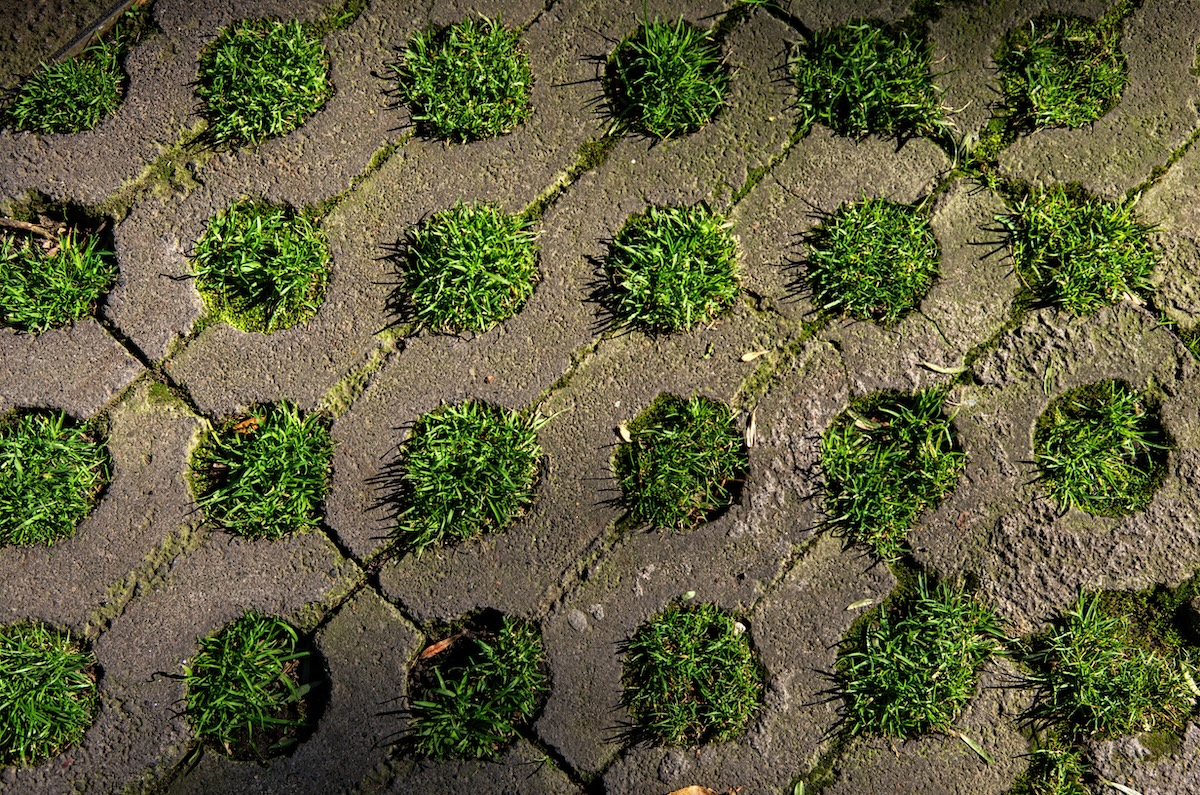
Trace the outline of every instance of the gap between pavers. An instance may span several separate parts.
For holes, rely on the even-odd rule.
[[[1003,174],[1034,183],[1079,181],[1092,193],[1114,199],[1150,177],[1156,165],[1164,165],[1172,153],[1186,142],[1200,122],[1200,78],[1194,74],[1200,37],[1200,14],[1194,2],[1171,0],[1147,0],[1125,20],[1121,48],[1127,55],[1128,83],[1117,105],[1093,125],[1077,129],[1045,129],[1020,138],[1000,154],[999,161]]]
[[[526,740],[519,741],[496,762],[472,761],[449,761],[442,763],[406,760],[395,763],[391,771],[395,776],[384,789],[364,788],[364,792],[382,792],[388,795],[408,795],[412,793],[471,793],[475,795],[581,795],[582,791],[538,749]]]
[[[1074,601],[1080,589],[1141,589],[1157,583],[1179,582],[1191,575],[1200,559],[1200,497],[1193,486],[1200,468],[1200,427],[1195,406],[1200,405],[1200,381],[1191,355],[1146,311],[1125,303],[1076,319],[1048,309],[1036,311],[974,365],[978,386],[958,386],[950,393],[950,406],[958,408],[954,426],[968,460],[956,490],[910,534],[916,560],[946,576],[968,574],[979,577],[981,594],[996,607],[1011,634],[1035,632]],[[1054,397],[1077,386],[1113,378],[1126,380],[1140,391],[1149,383],[1166,396],[1160,411],[1162,423],[1177,445],[1169,457],[1165,480],[1149,507],[1124,518],[1098,517],[1073,509],[1061,515],[1038,482],[1031,437],[1038,417]]]
[[[150,383],[147,379],[111,410],[108,450],[112,458],[113,478],[93,512],[81,522],[74,536],[47,547],[0,547],[0,605],[4,605],[3,622],[35,618],[83,631],[90,613],[119,608],[119,600],[126,598],[121,581],[137,569],[146,568],[146,577],[161,576],[170,559],[156,559],[168,537],[200,519],[183,476],[192,441],[200,426],[197,419],[169,405],[160,404],[148,395]]]
[[[124,389],[143,371],[142,365],[93,318],[87,318],[60,329],[54,329],[35,335],[4,328],[0,330],[0,414],[16,407],[60,408],[79,419],[90,418]]]
[[[1098,775],[1147,795],[1174,793],[1188,793],[1200,791],[1200,728],[1194,720],[1188,723],[1179,746],[1162,756],[1156,756],[1142,744],[1137,735],[1108,741],[1088,743],[1088,751],[1093,769]]]
[[[808,772],[830,745],[837,726],[840,701],[830,691],[839,642],[865,608],[848,608],[870,598],[877,606],[894,586],[895,580],[885,566],[874,564],[858,551],[842,551],[839,542],[826,534],[818,539],[772,591],[759,603],[747,621],[752,643],[766,671],[766,705],[744,736],[734,741],[691,748],[638,746],[628,750],[604,773],[607,790],[614,793],[662,793],[693,784],[703,784],[721,792],[743,788],[746,793],[786,792]],[[595,666],[603,672],[601,685],[590,695],[612,703],[619,697],[619,667],[608,661]],[[612,710],[610,703],[581,705],[580,710],[613,720],[629,718],[623,711]],[[605,631],[592,633],[586,653],[615,655],[615,648],[600,650],[598,639]],[[618,629],[631,634],[635,627],[618,624]],[[611,616],[619,622],[628,620],[625,616]]]
[[[248,541],[215,532],[202,547],[171,564],[164,587],[140,595],[95,642],[93,649],[102,671],[99,716],[79,747],[42,765],[16,770],[9,793],[41,793],[93,788],[98,791],[153,790],[156,781],[184,759],[195,739],[182,713],[183,683],[173,678],[196,650],[197,638],[207,636],[250,609],[286,618],[303,630],[313,626],[320,613],[362,578],[361,571],[341,556],[323,533],[311,532],[272,543]]]
[[[516,408],[526,406],[572,367],[574,355],[591,343],[610,322],[594,301],[607,245],[629,215],[643,211],[648,203],[683,204],[715,199],[713,192],[744,179],[749,167],[763,163],[786,142],[790,127],[780,108],[785,98],[769,95],[766,107],[751,103],[732,108],[697,134],[655,145],[632,137],[617,142],[604,165],[582,176],[543,217],[541,225],[540,283],[522,312],[487,333],[468,338],[422,333],[404,340],[404,351],[373,380],[357,403],[334,424],[333,433],[337,446],[328,515],[343,544],[362,557],[377,549],[391,528],[385,512],[374,509],[381,496],[371,484],[392,457],[404,426],[442,401],[455,402],[470,397]],[[733,38],[740,48],[768,34],[782,37],[782,25],[761,15],[740,28]],[[458,196],[498,198],[489,176],[460,186]],[[384,232],[383,241],[392,242],[404,233],[404,220]],[[776,115],[767,136],[753,117]],[[379,177],[393,170],[391,161]],[[759,341],[771,348],[770,336]]]
[[[1200,331],[1200,147],[1193,146],[1164,176],[1161,181],[1146,192],[1137,209],[1144,222],[1157,225],[1155,242],[1162,250],[1162,261],[1151,278],[1155,286],[1154,301],[1156,306],[1183,331]]]
[[[335,615],[315,635],[315,646],[324,659],[328,701],[314,733],[286,755],[264,763],[235,761],[206,749],[198,765],[173,782],[168,791],[174,795],[245,792],[266,793],[334,793],[351,791],[384,764],[405,723],[399,712],[404,709],[408,663],[420,650],[421,634],[371,588],[365,588],[340,607]]]

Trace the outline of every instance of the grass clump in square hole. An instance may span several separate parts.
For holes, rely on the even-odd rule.
[[[730,409],[725,403],[700,396],[685,399],[671,394],[663,394],[624,428],[630,438],[618,447],[613,460],[613,467],[626,503],[637,519],[651,526],[689,531],[732,504],[741,487],[748,467],[748,458],[741,433],[735,426]]]
[[[184,664],[182,678],[186,689],[184,714],[197,736],[216,749],[238,760],[259,760],[280,755],[305,738],[314,728],[321,705],[313,690],[321,685],[318,659],[292,626],[282,619],[250,611],[210,636],[198,639],[198,652]]]
[[[900,204],[884,198],[865,199],[842,205],[806,235],[807,257],[805,265],[814,303],[825,311],[852,318],[893,324],[917,307],[939,275],[940,249],[923,204],[912,205]]]
[[[401,267],[401,285],[393,299],[394,304],[407,307],[420,324],[432,330],[445,333],[484,332],[518,312],[532,295],[539,277],[536,234],[529,219],[520,214],[506,214],[493,204],[458,204],[436,214],[409,232]]]
[[[610,105],[618,126],[629,126],[653,138],[663,139],[696,131],[714,117],[721,107],[728,90],[730,75],[712,30],[698,28],[680,18],[673,23],[656,20],[644,22],[629,36],[618,44],[608,59],[606,77]]]
[[[0,766],[36,764],[78,745],[93,722],[98,708],[97,678],[98,667],[92,654],[66,632],[60,632],[38,622],[23,622],[0,626],[0,721]]]
[[[944,583],[930,584],[923,575],[917,578],[914,591],[890,609],[883,609],[857,623],[843,643],[836,663],[836,678],[843,696],[845,729],[851,736],[865,734],[909,738],[935,731],[948,731],[961,710],[976,693],[979,670],[991,656],[1001,651],[1006,638],[994,611],[974,596]]]
[[[1029,766],[1017,779],[1005,795],[1092,795],[1092,791],[1083,782],[1089,771],[1081,752],[1059,738],[1053,738],[1046,746],[1034,750],[1029,756]]]
[[[192,485],[208,523],[249,538],[276,539],[320,525],[323,501],[328,485],[333,446],[325,417],[318,413],[302,414],[298,408],[287,402],[254,407],[247,415],[227,419],[218,431],[209,431],[191,458]]]
[[[290,327],[310,319],[324,301],[330,269],[330,254],[325,236],[313,218],[286,207],[242,199],[209,220],[204,234],[196,244],[192,256],[192,268],[197,288],[212,316],[246,332],[269,333]]]
[[[1156,409],[1146,396],[1122,381],[1108,380],[1077,387],[1055,398],[1042,413],[1035,427],[1033,446],[1043,485],[1062,510],[1077,508],[1093,515],[1123,516],[1144,508],[1151,500],[1164,476],[1171,442],[1158,419]]]
[[[733,223],[703,205],[682,207],[650,207],[642,214],[631,216],[611,243],[606,265],[611,285],[609,299],[613,313],[620,320],[654,332],[666,333],[685,330],[710,321],[731,308],[741,293],[736,241],[730,231]]]
[[[1150,275],[1161,258],[1149,239],[1154,227],[1139,222],[1134,210],[1137,198],[1109,201],[1088,195],[1076,185],[1056,184],[1044,189],[1035,189],[1019,201],[1014,214],[996,218],[1006,228],[1017,275],[1039,303],[1060,308],[1079,317],[1119,301],[1127,295],[1151,292]]]
[[[1140,593],[1102,592],[1080,594],[1075,604],[1056,620],[1051,630],[1029,642],[1024,657],[1031,671],[1025,684],[1034,690],[1034,701],[1026,717],[1037,726],[1050,726],[1078,738],[1112,739],[1135,733],[1166,731],[1179,736],[1195,711],[1196,647],[1187,642],[1176,621],[1181,613],[1172,597],[1178,595],[1163,588]]]
[[[72,322],[93,315],[100,300],[115,284],[118,269],[114,253],[107,249],[98,230],[81,225],[44,218],[37,223],[23,222],[31,228],[17,230],[0,227],[0,325],[36,334],[50,329],[64,327]]]
[[[789,68],[798,90],[797,104],[801,115],[801,129],[807,131],[815,123],[823,124],[842,136],[861,137],[872,134],[901,138],[916,136],[937,137],[950,128],[940,104],[940,93],[930,73],[931,51],[927,42],[905,28],[893,28],[876,21],[862,20],[814,33],[796,44],[789,57]]]
[[[849,542],[864,545],[882,560],[895,560],[904,554],[906,534],[922,511],[935,506],[955,488],[966,457],[957,445],[951,419],[943,413],[944,391],[935,388],[912,393],[881,392],[852,400],[847,410],[837,416],[822,438],[821,462],[825,508],[831,528]]]
[[[100,433],[86,425],[78,425],[61,412],[36,412],[14,411],[0,418],[0,547],[11,545],[49,545],[73,535],[78,524],[89,514],[111,477],[111,460]]]
[[[523,516],[531,502],[543,456],[536,432],[547,420],[539,415],[522,413],[474,400],[452,405],[444,405],[417,418],[400,448],[400,456],[395,466],[395,493],[389,498],[395,505],[399,516],[393,538],[401,550],[419,553],[430,547],[505,530]]]
[[[409,675],[410,718],[405,743],[418,756],[440,760],[453,758],[494,760],[530,725],[544,702],[550,688],[545,652],[539,631],[533,624],[492,611],[485,611],[452,628],[420,654]]]
[[[763,704],[764,676],[744,625],[713,603],[690,604],[674,603],[639,627],[624,647],[622,704],[629,710],[634,722],[628,731],[629,738],[662,744],[691,746],[734,739],[742,735]]]
[[[500,21],[481,17],[477,20],[469,18],[448,27],[416,33],[410,40],[400,61],[392,66],[402,99],[410,105],[412,118],[423,134],[462,143],[494,137],[511,131],[528,119],[531,109],[530,99],[532,76],[526,53],[520,48],[520,33],[505,27]]]
[[[1046,127],[1077,128],[1097,121],[1118,102],[1127,80],[1126,58],[1119,48],[1120,30],[1116,24],[1106,24],[1072,16],[1043,16],[1032,20],[1008,33],[996,57],[1008,125],[1016,130],[1027,132]]]
[[[200,54],[196,92],[202,104],[202,114],[209,124],[206,134],[214,143],[224,145],[251,145],[292,131],[323,106],[334,90],[328,78],[329,58],[319,36],[308,26],[296,21],[284,22],[270,18],[241,20],[223,29]]]

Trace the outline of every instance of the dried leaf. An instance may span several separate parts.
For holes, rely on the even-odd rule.
[[[458,639],[462,633],[461,632],[434,643],[424,649],[419,655],[418,659],[423,660],[434,656],[444,651]]]
[[[770,352],[767,350],[758,350],[756,351],[750,351],[742,354],[740,358],[742,362],[750,362]]]
[[[959,732],[958,737],[988,765],[994,764],[995,760],[981,745],[964,733]]]
[[[618,425],[618,432],[622,440],[627,443],[631,443],[632,437],[626,423],[623,422]]]
[[[756,438],[756,409],[750,413],[745,431],[745,441],[747,448],[751,448],[755,446]]]
[[[956,375],[967,371],[969,368],[965,366],[959,366],[945,367],[937,365],[927,361],[921,361],[920,364],[927,369],[940,374]]]
[[[1143,795],[1140,792],[1124,785],[1102,778],[1099,780],[1107,786],[1117,790],[1125,795]]]
[[[235,433],[244,434],[254,433],[259,428],[259,422],[257,418],[252,416],[238,422],[231,428]]]
[[[694,785],[675,790],[667,795],[719,795],[718,792],[707,787],[698,785]]]
[[[874,598],[866,598],[852,603],[846,607],[846,611],[850,611],[859,609],[870,606],[874,603]]]

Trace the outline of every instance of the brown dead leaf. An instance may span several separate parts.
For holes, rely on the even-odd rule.
[[[627,443],[630,443],[632,439],[631,433],[625,423],[620,423],[618,427],[618,432],[622,440]]]
[[[437,655],[444,651],[464,634],[460,632],[436,642],[425,648],[419,655],[418,659],[424,660]]]
[[[667,795],[721,795],[716,791],[708,787],[697,785],[693,785],[681,789],[675,790]]]
[[[257,418],[252,416],[238,422],[231,428],[235,433],[244,434],[254,433],[259,428],[259,422]]]

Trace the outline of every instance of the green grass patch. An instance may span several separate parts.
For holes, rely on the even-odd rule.
[[[822,438],[822,469],[825,508],[831,528],[850,542],[866,546],[882,560],[893,560],[904,554],[906,534],[922,511],[935,506],[954,489],[965,462],[965,454],[958,448],[951,421],[943,412],[944,392],[935,388],[911,393],[882,392],[852,400],[847,410],[837,416]]]
[[[1092,795],[1091,791],[1083,782],[1089,771],[1080,751],[1060,741],[1032,751],[1028,768],[1019,776],[1007,795]]]
[[[451,26],[417,33],[410,40],[400,61],[392,66],[402,100],[410,105],[412,119],[422,134],[464,143],[494,137],[511,131],[528,119],[531,110],[530,97],[532,78],[527,56],[520,46],[520,33],[503,26],[499,20],[467,18]]]
[[[1157,412],[1145,396],[1122,381],[1108,380],[1086,385],[1069,391],[1052,400],[1040,417],[1034,430],[1033,449],[1043,485],[1061,509],[1077,508],[1093,515],[1122,516],[1142,509],[1149,503],[1163,478],[1171,444],[1157,417]]]
[[[333,447],[325,417],[317,413],[303,415],[292,403],[282,403],[254,407],[247,415],[226,420],[219,430],[207,434],[191,458],[192,485],[208,522],[242,536],[271,540],[319,526],[323,502],[328,486]]]
[[[409,232],[401,267],[401,285],[392,303],[409,307],[419,324],[442,333],[484,332],[518,312],[532,295],[538,279],[538,250],[532,222],[522,214],[506,214],[493,204],[466,204],[460,201],[452,207],[436,214]]]
[[[733,223],[703,205],[684,207],[649,207],[644,213],[631,216],[611,243],[606,265],[611,287],[611,310],[618,319],[653,332],[682,331],[712,320],[732,307],[740,293],[740,278],[737,257],[737,243],[730,231]]]
[[[843,695],[845,730],[851,735],[869,734],[908,738],[935,731],[948,731],[959,713],[976,692],[979,669],[993,655],[1001,651],[1006,638],[994,611],[971,595],[942,583],[930,586],[923,575],[917,579],[915,593],[890,610],[880,609],[877,615],[859,623],[844,642],[837,659],[836,678]]]
[[[1127,294],[1150,293],[1150,275],[1161,257],[1149,240],[1153,227],[1140,222],[1134,212],[1137,197],[1113,202],[1087,195],[1079,186],[1056,184],[1044,189],[1035,189],[1019,201],[1013,214],[996,218],[1006,228],[1017,275],[1040,303],[1060,308],[1075,315],[1083,315],[1119,301]]]
[[[196,92],[202,104],[202,114],[208,122],[207,136],[218,145],[251,145],[292,131],[323,106],[334,90],[329,80],[329,59],[321,40],[310,27],[295,21],[285,23],[275,19],[252,19],[238,21],[224,29],[200,54]]]
[[[903,28],[892,28],[875,21],[858,21],[812,34],[795,45],[789,59],[789,68],[798,90],[797,102],[801,129],[806,132],[815,123],[823,124],[839,135],[858,137],[875,134],[887,137],[940,136],[950,128],[940,104],[940,93],[930,73],[931,49],[928,43]]]
[[[504,531],[523,515],[532,501],[543,455],[535,433],[547,419],[535,414],[526,414],[471,400],[455,405],[445,405],[418,417],[400,448],[391,500],[397,506],[398,522],[392,537],[402,550],[420,553],[428,547]]]
[[[638,628],[624,648],[622,704],[628,709],[635,723],[629,730],[630,739],[673,745],[693,746],[709,742],[721,742],[740,737],[763,704],[764,676],[743,625],[715,604],[672,604]]]
[[[0,418],[0,547],[11,545],[49,545],[73,535],[77,526],[90,512],[111,477],[111,460],[103,441],[90,427],[77,425],[61,412],[50,413],[14,411]]]
[[[115,112],[122,100],[124,76],[120,63],[122,49],[102,39],[77,56],[57,63],[44,64],[22,84],[7,113],[9,125],[18,130],[39,133],[76,133],[95,128],[107,116]]]
[[[1033,641],[1025,659],[1032,671],[1026,684],[1035,690],[1035,700],[1027,716],[1033,723],[1055,726],[1076,736],[1106,739],[1142,732],[1167,731],[1180,734],[1196,707],[1194,647],[1184,647],[1177,632],[1161,632],[1161,622],[1142,622],[1129,614],[1129,595],[1114,593],[1081,594],[1074,606],[1059,618],[1049,632]]]
[[[923,203],[912,205],[899,204],[884,198],[866,198],[857,202],[844,204],[806,235],[807,255],[805,266],[814,303],[824,311],[861,320],[874,320],[888,326],[917,308],[939,275],[940,250]]]
[[[618,44],[607,60],[606,81],[611,110],[619,127],[628,126],[654,138],[663,139],[693,132],[701,128],[717,114],[728,91],[730,75],[712,30],[699,29],[680,18],[673,23],[656,20],[644,22],[629,36]]]
[[[613,468],[627,505],[637,519],[651,526],[681,530],[691,530],[731,504],[742,486],[748,466],[748,458],[741,433],[734,423],[730,409],[725,403],[700,396],[685,399],[671,394],[662,394],[625,428],[630,439],[619,446],[613,458]]]
[[[62,327],[93,314],[101,297],[111,289],[117,279],[117,263],[113,252],[106,249],[99,234],[80,227],[52,222],[47,226],[33,225],[44,233],[26,233],[22,231],[0,231],[0,324],[33,334]]]
[[[209,220],[204,234],[197,243],[192,254],[192,269],[198,289],[212,315],[244,331],[268,333],[287,328],[310,319],[324,301],[329,274],[330,254],[325,236],[313,218],[286,207],[242,199]]]
[[[198,639],[199,650],[184,666],[185,716],[199,738],[235,759],[260,760],[281,754],[305,737],[315,723],[312,689],[318,685],[312,652],[305,647],[295,629],[279,618],[249,612],[212,635]]]
[[[496,759],[532,721],[549,691],[546,657],[540,634],[535,625],[488,611],[475,617],[421,653],[409,676],[410,717],[406,742],[417,755],[438,760],[453,758]]]
[[[996,55],[1007,122],[1012,129],[1025,132],[1047,127],[1077,128],[1097,121],[1118,102],[1127,80],[1126,60],[1119,48],[1120,25],[1105,25],[1076,16],[1040,16],[1009,32]]]
[[[95,718],[98,706],[97,667],[94,657],[66,632],[59,632],[35,621],[0,626],[0,765],[33,765],[78,745]]]

